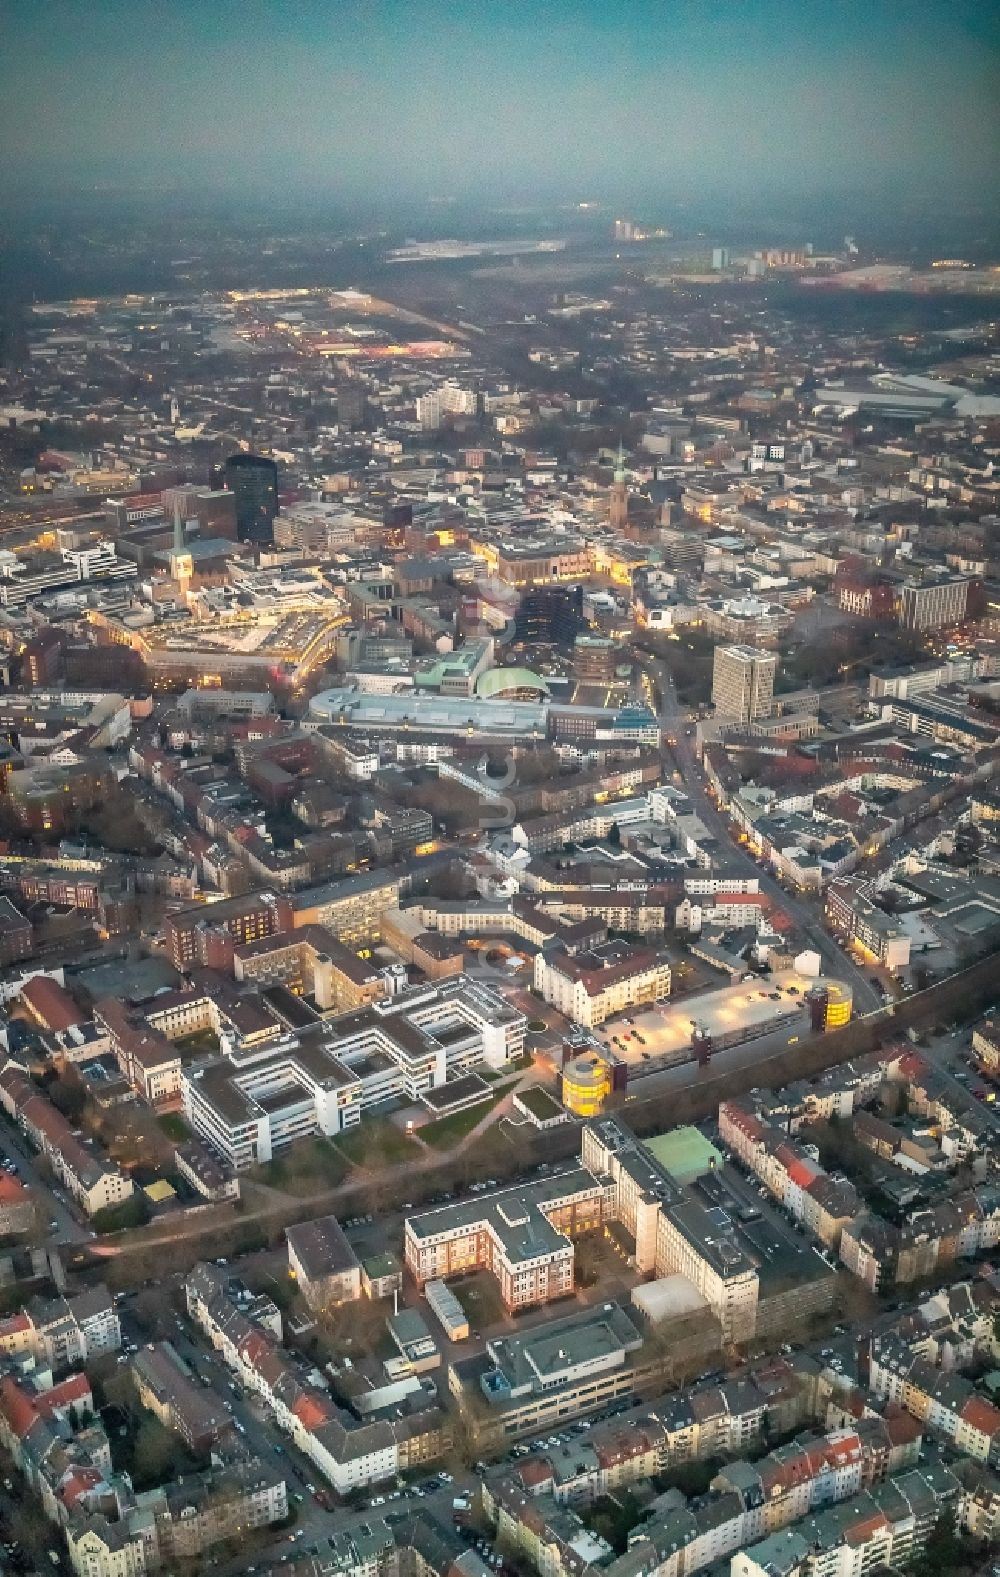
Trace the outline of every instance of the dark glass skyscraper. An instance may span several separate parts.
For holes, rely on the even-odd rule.
[[[279,510],[277,465],[274,461],[261,456],[240,453],[226,459],[223,471],[225,488],[234,494],[238,540],[272,545],[274,538],[274,521]]]
[[[583,613],[583,590],[581,585],[565,586],[538,585],[527,588],[522,595],[515,619],[517,640],[529,643],[570,645],[584,626]]]

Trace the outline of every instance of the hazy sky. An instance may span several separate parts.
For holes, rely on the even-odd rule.
[[[53,182],[95,180],[314,189],[349,194],[372,188],[419,196],[598,193],[751,186],[790,192],[899,187],[900,193],[981,185],[995,192],[1000,139],[1000,8],[990,0],[550,0],[0,0],[0,160],[8,178]]]

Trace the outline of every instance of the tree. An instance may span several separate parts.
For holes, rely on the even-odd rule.
[[[137,1296],[133,1306],[134,1316],[145,1332],[151,1339],[161,1339],[167,1335],[171,1312],[159,1288],[150,1288],[142,1290]]]
[[[176,1476],[178,1456],[184,1454],[178,1443],[156,1418],[146,1415],[140,1423],[135,1436],[132,1455],[132,1476],[135,1489],[154,1487]]]
[[[910,1564],[908,1570],[912,1577],[961,1577],[975,1570],[982,1557],[984,1547],[980,1541],[958,1532],[953,1510],[949,1507],[943,1511],[931,1532],[922,1552]]]
[[[602,1246],[597,1234],[589,1233],[576,1239],[574,1247],[575,1280],[580,1287],[589,1287],[595,1285],[599,1278],[601,1267],[605,1257],[602,1253]]]
[[[149,1207],[144,1194],[139,1190],[119,1204],[109,1206],[94,1213],[92,1220],[93,1227],[98,1234],[115,1232],[145,1224],[149,1217]]]
[[[78,1126],[87,1103],[87,1091],[76,1073],[68,1070],[66,1074],[53,1080],[48,1087],[47,1093],[52,1103],[72,1125]]]
[[[623,1554],[627,1548],[629,1535],[641,1520],[641,1511],[638,1503],[630,1491],[626,1490],[623,1494],[602,1496],[583,1512],[583,1519],[592,1532],[605,1540],[617,1554]]]

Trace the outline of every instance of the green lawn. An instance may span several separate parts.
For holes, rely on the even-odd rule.
[[[418,1129],[420,1139],[434,1148],[445,1150],[453,1148],[491,1111],[502,1097],[494,1095],[474,1105],[436,1120]]]
[[[346,1175],[348,1169],[343,1157],[335,1145],[324,1136],[301,1142],[269,1162],[251,1170],[250,1178],[295,1197],[307,1197],[312,1194],[338,1185]]]
[[[179,1113],[171,1112],[158,1115],[157,1123],[166,1136],[173,1141],[179,1143],[188,1140],[191,1136],[191,1131],[184,1118]]]
[[[416,1159],[420,1152],[417,1144],[394,1124],[385,1118],[362,1119],[361,1123],[348,1133],[339,1135],[335,1142],[337,1150],[353,1166],[375,1168],[382,1168],[400,1164]]]

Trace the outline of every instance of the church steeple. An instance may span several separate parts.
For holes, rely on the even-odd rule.
[[[186,550],[186,537],[179,499],[174,501],[173,538],[173,555],[183,554]]]
[[[613,483],[609,497],[609,522],[614,529],[623,530],[628,522],[628,492],[626,480],[626,454],[620,441],[616,458]]]
[[[175,501],[174,508],[173,539],[171,558],[171,573],[184,593],[189,588],[193,575],[193,560],[191,552],[187,544],[185,528],[179,501]]]

